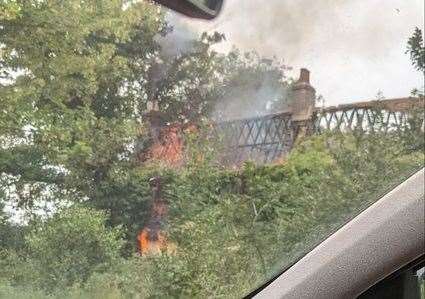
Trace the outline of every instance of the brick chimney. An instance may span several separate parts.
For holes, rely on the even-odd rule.
[[[291,105],[292,117],[293,121],[306,121],[311,119],[314,111],[315,105],[315,90],[310,84],[310,73],[308,69],[302,68],[300,71],[300,76],[297,82],[294,83],[291,89],[292,97]]]

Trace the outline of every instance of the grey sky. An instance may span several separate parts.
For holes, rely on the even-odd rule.
[[[412,68],[407,54],[405,54],[407,40],[416,26],[423,27],[424,19],[424,0],[419,0],[297,0],[227,0],[222,13],[216,20],[209,22],[190,20],[180,17],[191,29],[199,31],[219,31],[225,33],[227,41],[218,48],[225,52],[233,46],[246,50],[254,49],[264,56],[275,56],[294,68],[292,75],[296,76],[300,67],[306,67],[312,71],[312,82],[318,93],[324,96],[327,105],[371,99],[375,98],[378,92],[382,91],[385,97],[408,96],[413,88],[423,86],[423,76]]]

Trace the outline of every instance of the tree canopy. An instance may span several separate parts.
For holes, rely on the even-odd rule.
[[[212,50],[210,46],[223,38],[222,34],[203,35],[197,40],[193,40],[189,50],[176,56],[165,55],[158,39],[172,33],[172,29],[157,6],[145,1],[136,2],[120,0],[108,1],[1,1],[2,14],[6,17],[0,19],[1,72],[0,99],[0,165],[2,189],[13,188],[16,204],[29,210],[37,206],[37,202],[61,199],[80,201],[88,199],[104,207],[109,206],[115,193],[124,198],[130,189],[140,189],[135,169],[137,165],[134,152],[134,141],[147,134],[145,114],[149,102],[156,102],[168,122],[181,122],[198,121],[208,116],[218,99],[224,96],[240,74],[251,68],[259,79],[262,73],[276,71],[275,84],[282,84],[283,71],[262,61],[257,57],[243,58],[237,51],[224,56]],[[143,193],[136,196],[143,202]]]

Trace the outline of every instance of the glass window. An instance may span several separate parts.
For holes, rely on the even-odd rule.
[[[146,0],[0,0],[0,298],[94,298],[241,298],[286,269],[330,235],[380,198],[383,194],[424,166],[424,70],[423,13],[422,0],[358,1],[322,1],[246,0],[208,1],[195,9],[210,9],[205,21],[188,17]]]

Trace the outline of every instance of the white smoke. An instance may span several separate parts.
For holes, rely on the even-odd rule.
[[[227,0],[219,17],[212,22],[189,19],[178,15],[174,16],[176,23],[183,24],[192,32],[217,31],[225,33],[227,41],[216,48],[226,53],[233,45],[246,51],[255,50],[264,56],[270,57],[275,56],[294,68],[294,76],[300,67],[306,67],[312,71],[312,83],[319,93],[323,95],[329,104],[371,99],[381,89],[386,97],[408,96],[411,89],[422,85],[422,75],[411,68],[409,57],[405,53],[406,43],[415,26],[423,27],[424,19],[424,0],[362,0],[322,0],[318,1],[304,0]]]

